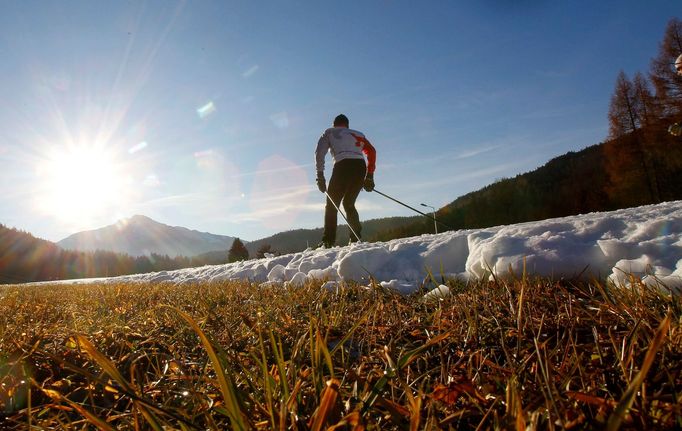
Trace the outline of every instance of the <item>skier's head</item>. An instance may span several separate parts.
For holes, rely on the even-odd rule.
[[[335,117],[333,124],[334,127],[349,127],[349,121],[347,117],[343,114],[339,114],[339,115]]]

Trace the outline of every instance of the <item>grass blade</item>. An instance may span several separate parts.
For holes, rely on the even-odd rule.
[[[399,371],[417,358],[419,354],[433,345],[445,339],[450,336],[449,332],[440,334],[430,339],[423,345],[406,353],[399,358],[397,367]]]
[[[656,354],[662,345],[666,337],[671,322],[670,313],[661,323],[648,349],[640,370],[635,376],[620,400],[614,411],[609,418],[606,429],[609,431],[614,431],[619,428],[627,412],[630,408],[655,358]]]
[[[100,367],[114,380],[118,383],[128,392],[135,393],[135,391],[127,380],[123,376],[112,361],[98,350],[85,336],[80,335],[76,335],[77,341],[83,351],[84,351],[95,360]]]
[[[79,404],[70,400],[57,391],[49,389],[40,388],[45,395],[58,402],[64,402],[74,409],[91,423],[101,430],[108,431],[117,431],[102,419]],[[36,386],[40,387],[35,381]]]
[[[190,315],[175,307],[167,306],[174,310],[183,318],[199,337],[206,351],[213,366],[233,428],[239,430],[247,430],[248,428],[244,420],[236,391],[236,386],[225,370],[209,339],[196,322]]]
[[[82,349],[97,362],[100,367],[113,379],[123,387],[126,392],[134,395],[136,392],[130,383],[123,376],[112,361],[103,354],[84,336],[80,335],[76,335],[77,341]],[[152,428],[158,431],[163,431],[164,428],[155,414],[142,404],[135,401],[134,404],[138,408]]]
[[[311,429],[313,431],[319,431],[332,413],[336,404],[336,401],[339,393],[340,383],[337,379],[333,378],[326,382],[326,387],[322,394],[321,401],[314,419]]]

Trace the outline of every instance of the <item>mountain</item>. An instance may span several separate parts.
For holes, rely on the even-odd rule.
[[[105,277],[173,270],[190,267],[198,267],[215,263],[226,263],[228,255],[228,251],[216,252],[220,257],[219,261],[213,262],[199,257],[167,256],[154,253],[148,256],[133,256],[104,250],[90,251],[65,250],[52,242],[37,238],[26,232],[0,224],[0,284],[15,284],[40,281],[59,280]]]
[[[226,251],[231,247],[234,237],[219,235],[187,229],[183,227],[169,226],[155,221],[148,217],[141,215],[136,215],[130,218],[122,220],[112,225],[98,229],[76,233],[56,243],[64,249],[86,251],[104,250],[136,256],[150,255],[152,254],[174,256],[194,256],[213,251]]]

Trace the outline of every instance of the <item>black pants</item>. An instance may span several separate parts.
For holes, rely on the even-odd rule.
[[[325,212],[323,242],[328,246],[334,245],[336,239],[337,219],[337,211],[334,205],[339,206],[343,201],[343,206],[349,225],[358,236],[360,236],[361,228],[358,212],[355,208],[355,202],[363,186],[366,173],[366,167],[364,159],[344,159],[334,164],[332,173],[327,191],[328,197],[326,203]],[[355,241],[358,239],[350,232],[351,241]]]

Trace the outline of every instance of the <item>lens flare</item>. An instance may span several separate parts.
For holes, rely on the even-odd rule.
[[[303,209],[310,191],[306,171],[291,161],[279,155],[274,155],[260,162],[257,171],[252,187],[252,191],[250,195],[250,206],[255,215],[266,227],[276,229],[289,229],[293,227]]]
[[[209,102],[202,106],[196,110],[198,115],[200,119],[205,119],[212,115],[216,110],[217,109],[215,105],[212,101],[209,101]]]
[[[146,141],[143,141],[130,148],[128,151],[131,154],[133,154],[147,147],[147,145],[148,145]]]
[[[153,188],[159,187],[161,184],[161,182],[156,174],[148,174],[143,181],[143,185]]]
[[[209,149],[193,153],[197,169],[194,180],[196,181],[197,188],[204,197],[206,201],[204,205],[205,210],[212,214],[224,214],[226,207],[238,200],[241,193],[240,169],[231,159],[229,154],[224,154],[217,150]]]

